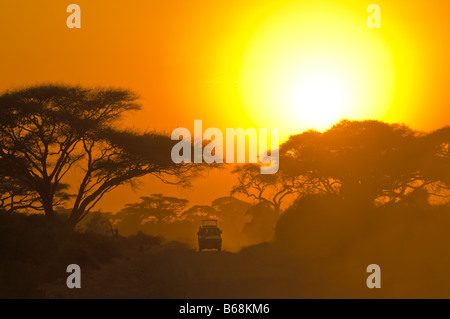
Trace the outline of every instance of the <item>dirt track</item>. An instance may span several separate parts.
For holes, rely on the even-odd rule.
[[[288,297],[287,291],[292,291],[292,281],[289,274],[285,273],[277,266],[275,261],[264,258],[264,262],[257,254],[207,251],[200,253],[177,244],[172,244],[152,250],[141,252],[132,252],[125,258],[115,259],[112,263],[104,265],[98,269],[82,269],[81,281],[82,289],[68,289],[63,281],[54,284],[45,286],[44,290],[49,298],[250,298],[274,298],[275,290],[277,298]]]

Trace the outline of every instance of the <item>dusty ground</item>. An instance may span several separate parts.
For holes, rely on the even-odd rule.
[[[103,265],[98,269],[82,269],[81,279],[82,289],[68,289],[63,281],[42,287],[47,297],[52,298],[289,298],[302,295],[298,277],[289,272],[287,265],[283,265],[278,259],[267,258],[257,251],[250,251],[237,253],[209,251],[197,252],[179,244],[170,244],[166,246],[151,249],[143,252],[132,251],[124,258],[115,259],[112,263]]]

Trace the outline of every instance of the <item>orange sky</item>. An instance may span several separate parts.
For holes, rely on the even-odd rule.
[[[239,80],[248,46],[261,29],[271,25],[266,23],[280,12],[284,12],[294,3],[313,2],[319,12],[328,4],[325,0],[307,1],[253,0],[237,1],[211,0],[175,1],[130,0],[126,1],[86,0],[64,1],[49,0],[31,1],[16,0],[0,2],[0,28],[1,32],[0,63],[0,90],[44,82],[55,82],[99,86],[120,86],[137,91],[141,95],[144,111],[123,124],[170,132],[178,126],[193,127],[193,119],[203,119],[203,127],[246,127],[258,124],[256,113],[244,105],[240,89],[243,84]],[[382,28],[374,31],[382,38],[392,56],[395,72],[392,104],[387,106],[388,112],[380,119],[390,122],[403,122],[416,129],[429,130],[449,124],[450,88],[450,43],[449,2],[432,0],[424,2],[378,0],[377,4],[381,7]],[[207,204],[213,199],[227,194],[233,182],[225,178],[223,173],[211,172],[212,177],[201,181],[196,188],[181,195],[189,199]],[[172,186],[148,183],[140,193],[122,192],[123,196],[109,195],[101,206],[106,210],[114,210],[145,192],[178,193]],[[366,7],[375,1],[346,0],[334,1],[336,5],[350,8],[361,20],[361,28],[365,28]],[[66,8],[71,2],[81,6],[82,29],[67,29],[66,24]]]

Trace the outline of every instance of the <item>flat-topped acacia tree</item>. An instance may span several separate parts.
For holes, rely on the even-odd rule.
[[[280,148],[280,173],[293,178],[303,177],[310,180],[318,194],[334,195],[355,203],[364,203],[380,205],[388,204],[404,200],[413,195],[433,196],[447,201],[450,196],[450,127],[446,127],[427,133],[414,130],[405,125],[384,123],[376,120],[355,121],[343,120],[324,132],[308,131],[292,136]]]
[[[30,208],[41,209],[50,218],[55,217],[54,204],[62,198],[68,199],[61,191],[66,182],[68,172],[75,170],[82,176],[75,185],[70,181],[75,193],[71,195],[71,210],[68,221],[74,227],[97,203],[106,193],[125,183],[132,183],[136,178],[151,174],[168,183],[187,184],[199,166],[173,163],[170,156],[174,142],[167,136],[152,132],[139,133],[132,131],[118,130],[117,123],[128,112],[140,109],[137,95],[128,90],[107,88],[85,88],[77,86],[51,85],[41,85],[3,93],[0,98],[0,175],[24,189],[23,194],[31,198]],[[26,200],[22,197],[17,199],[23,203]]]

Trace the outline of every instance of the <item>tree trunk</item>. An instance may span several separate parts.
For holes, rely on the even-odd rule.
[[[46,216],[50,218],[54,218],[55,214],[53,208],[53,201],[51,197],[49,196],[42,196],[41,194],[43,208],[44,210],[45,216]]]
[[[69,217],[68,222],[68,223],[71,228],[75,228],[79,221],[79,218],[81,215],[83,213],[78,210],[72,210]]]

